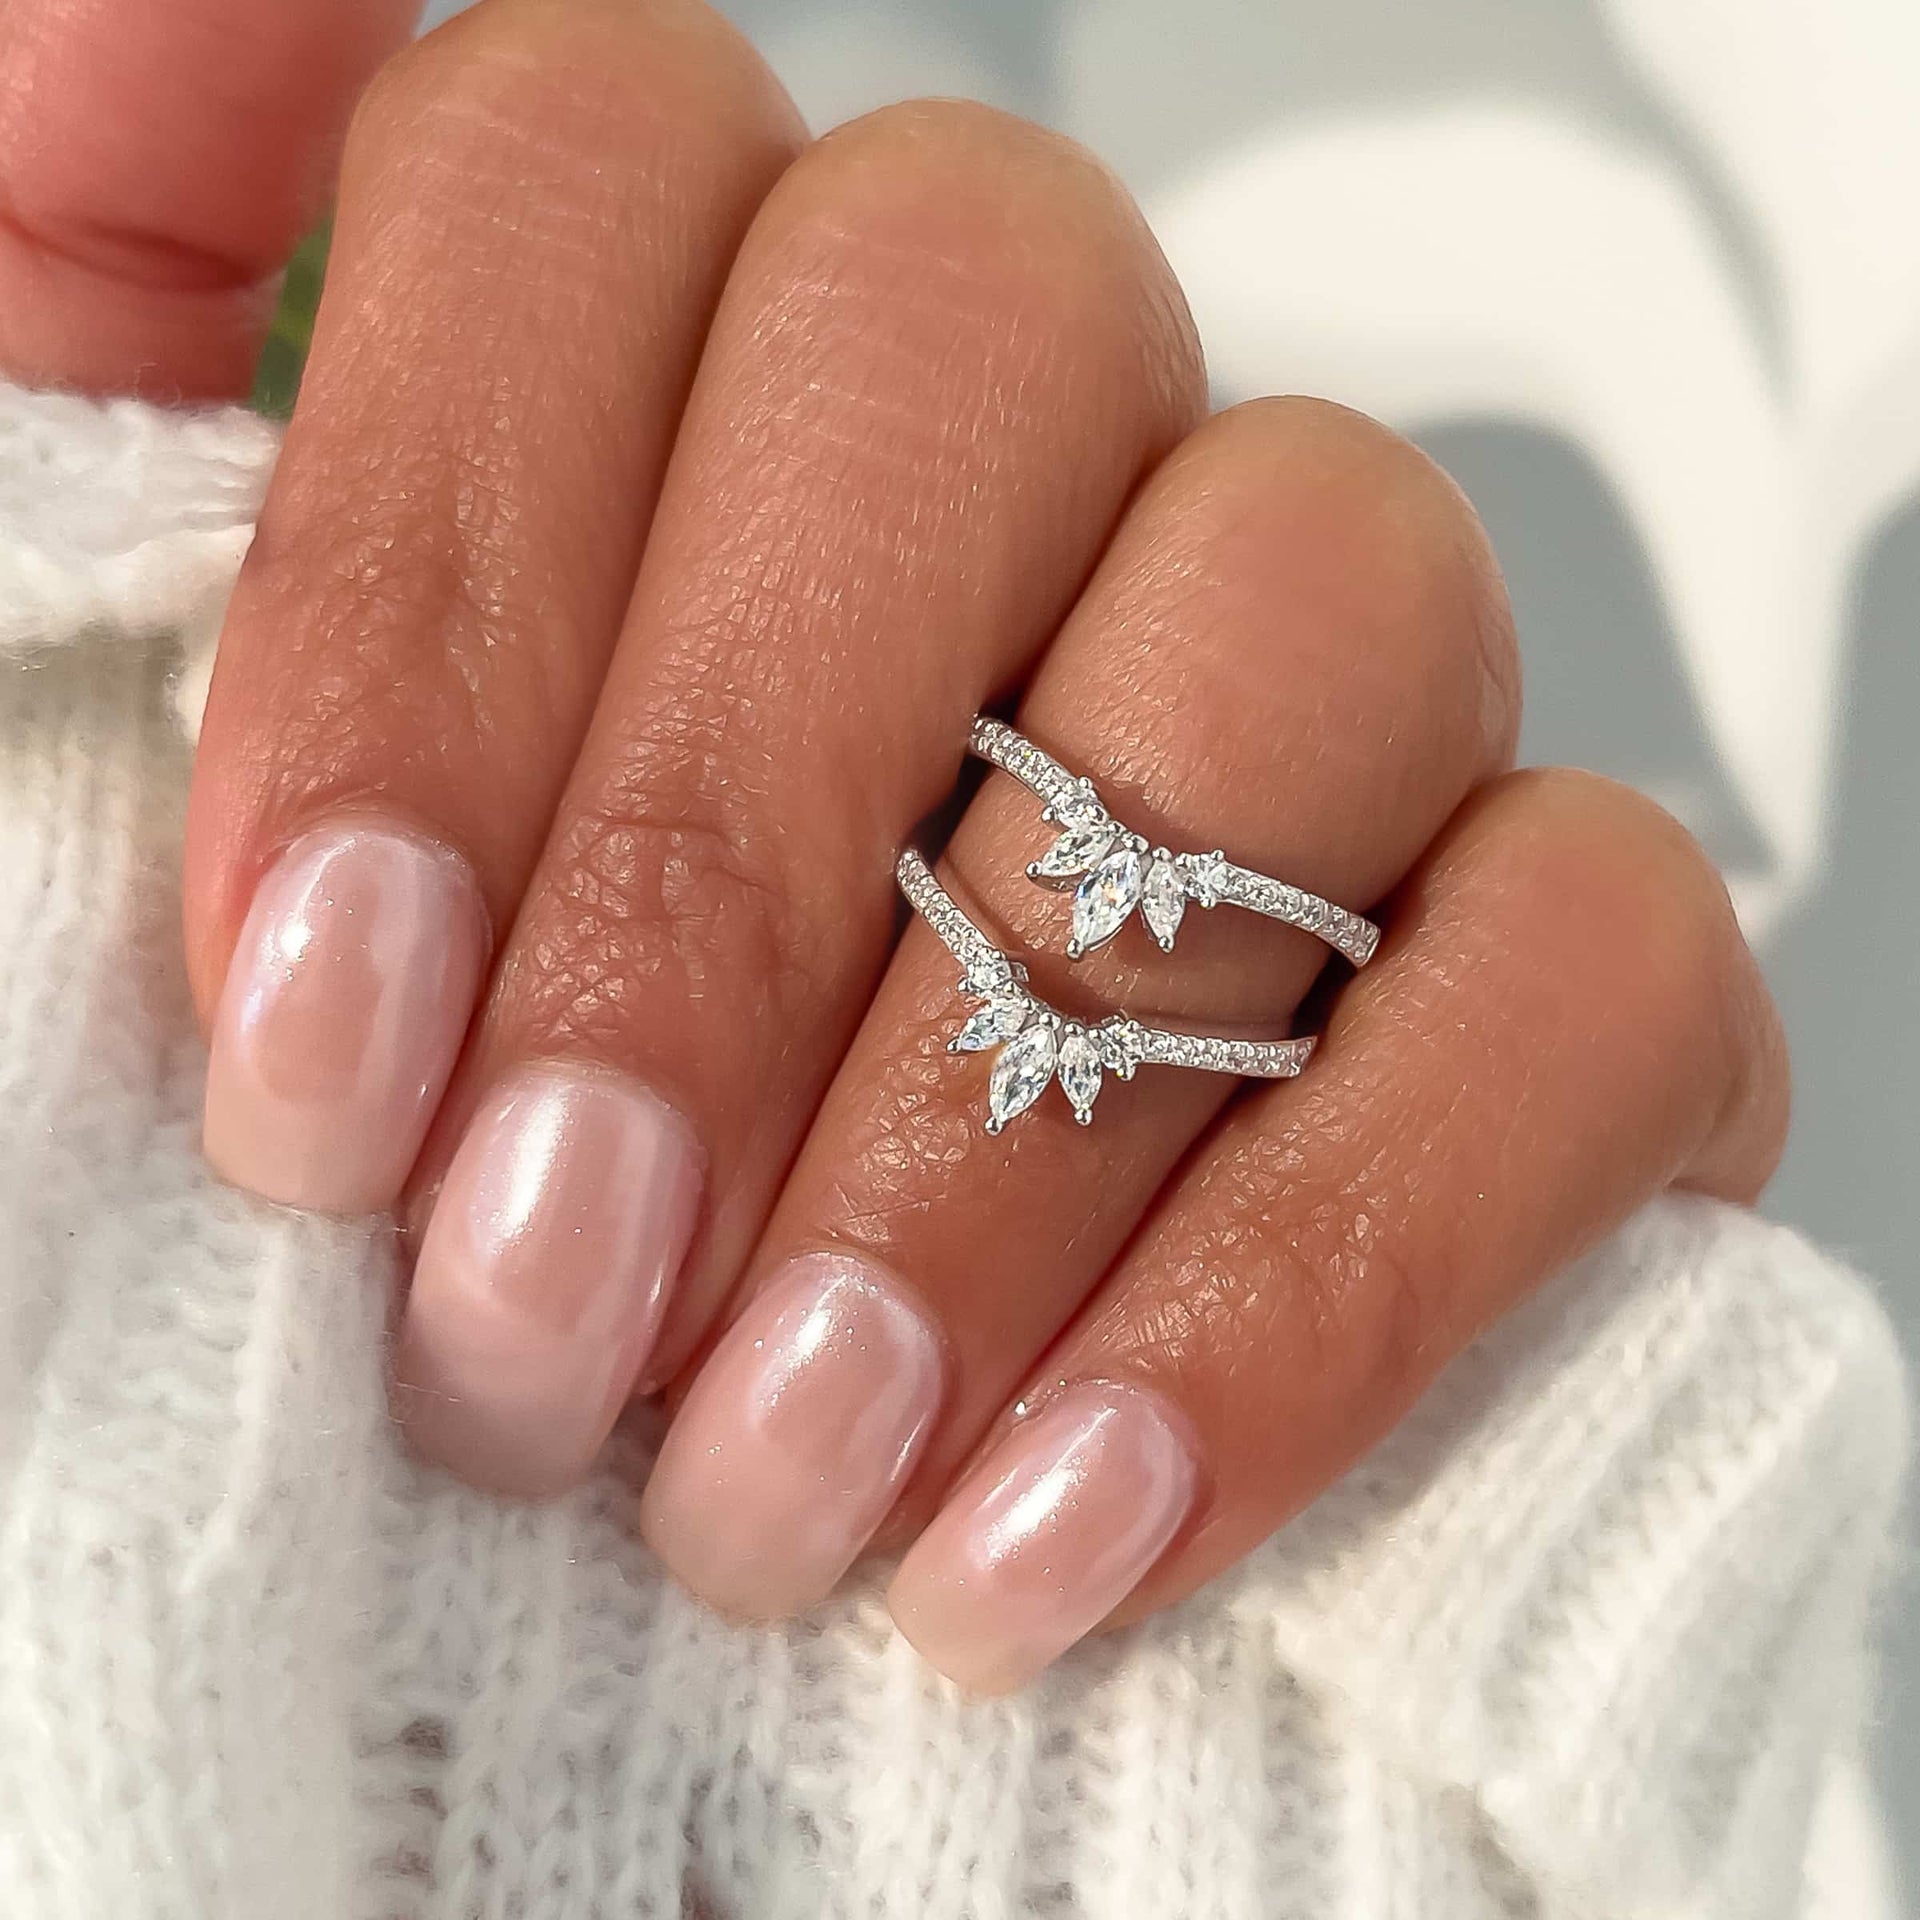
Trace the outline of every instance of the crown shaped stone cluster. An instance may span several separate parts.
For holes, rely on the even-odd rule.
[[[983,1002],[949,1043],[949,1051],[967,1053],[999,1048],[990,1076],[987,1131],[994,1134],[1036,1102],[1056,1079],[1080,1124],[1088,1124],[1106,1072],[1130,1080],[1139,1063],[1132,1022],[1116,1015],[1092,1028],[1062,1017],[1026,989],[1022,971],[1011,964],[968,975],[960,990]]]
[[[1192,862],[1123,828],[1107,812],[1085,779],[1045,809],[1045,816],[1062,830],[1047,852],[1027,868],[1029,877],[1047,886],[1073,889],[1072,921],[1067,957],[1077,960],[1112,939],[1136,909],[1161,950],[1171,952],[1190,897],[1198,897],[1191,875]]]

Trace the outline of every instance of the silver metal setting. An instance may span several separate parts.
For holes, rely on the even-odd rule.
[[[1063,1016],[1028,988],[1026,969],[994,946],[941,886],[924,857],[911,848],[901,855],[895,872],[903,894],[964,969],[958,991],[981,1003],[949,1043],[950,1052],[976,1052],[998,1048],[989,1082],[987,1132],[996,1134],[1057,1080],[1079,1123],[1087,1125],[1106,1073],[1127,1081],[1141,1065],[1161,1064],[1268,1079],[1296,1076],[1315,1047],[1313,1036],[1261,1041],[1193,1035],[1149,1026],[1120,1014],[1090,1026]]]
[[[1235,905],[1313,934],[1360,968],[1372,958],[1381,934],[1376,924],[1317,895],[1231,863],[1222,852],[1174,853],[1127,829],[1108,812],[1089,779],[1075,776],[1013,728],[997,720],[978,717],[972,727],[970,749],[1025,784],[1043,802],[1043,818],[1061,829],[1052,847],[1026,870],[1030,878],[1047,887],[1074,889],[1073,922],[1066,954],[1077,960],[1112,938],[1136,909],[1162,951],[1171,951],[1187,905]]]

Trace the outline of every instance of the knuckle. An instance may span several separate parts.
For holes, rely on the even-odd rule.
[[[1468,1291],[1463,1279],[1432,1253],[1416,1261],[1406,1234],[1390,1230],[1377,1205],[1356,1204],[1350,1199],[1307,1220],[1301,1235],[1301,1312],[1311,1347],[1323,1369],[1363,1384],[1362,1391],[1386,1404],[1398,1404],[1416,1392],[1465,1339],[1459,1313]]]
[[[410,43],[385,62],[362,93],[351,120],[347,140],[348,166],[400,151],[426,128],[454,115],[477,94],[497,91],[512,66],[537,76],[538,64],[528,62],[531,40],[522,29],[504,30],[499,7],[487,4],[464,13],[432,33]],[[507,48],[515,48],[518,57],[509,63]]]
[[[870,181],[880,187],[893,180],[913,200],[938,187],[952,188],[979,179],[983,169],[1002,176],[1017,172],[1036,184],[1070,196],[1078,211],[1124,215],[1132,203],[1113,173],[1079,142],[1030,120],[982,102],[960,99],[915,99],[884,106],[844,123],[821,138],[803,164],[820,178],[843,186]]]
[[[1072,140],[997,109],[965,101],[914,101],[880,109],[830,132],[799,158],[773,197],[794,283],[826,292],[848,277],[909,307],[943,305],[966,319],[978,338],[1056,361],[1063,345],[1088,337],[1092,322],[1111,335],[1116,319],[1131,351],[1128,378],[1146,383],[1186,425],[1204,402],[1204,371],[1196,331],[1177,283],[1131,196],[1110,169]]]
[[[1518,735],[1521,699],[1519,652],[1504,583],[1483,527],[1457,484],[1423,451],[1370,417],[1329,401],[1303,396],[1272,396],[1240,403],[1213,417],[1191,437],[1172,463],[1184,504],[1191,496],[1194,536],[1208,541],[1216,566],[1230,563],[1249,577],[1270,576],[1281,553],[1298,603],[1324,606],[1327,645],[1341,648],[1320,670],[1337,696],[1377,712],[1384,703],[1419,713],[1424,728],[1459,735],[1473,765],[1490,773],[1510,764]],[[1298,667],[1299,623],[1274,622],[1266,628]],[[1379,645],[1355,647],[1354,637],[1378,634]]]
[[[378,473],[318,472],[292,461],[264,516],[246,567],[253,618],[278,627],[289,671],[278,682],[285,695],[276,758],[330,780],[332,767],[362,760],[358,732],[375,715],[403,715],[406,724],[393,735],[401,752],[430,767],[449,738],[470,738],[483,724],[483,691],[512,676],[511,698],[525,716],[546,714],[557,696],[549,656],[516,645],[516,584],[525,572],[515,558],[513,476],[480,449],[420,443],[386,461]],[[504,730],[496,751],[509,758],[541,730]],[[428,653],[447,670],[424,675],[419,666]],[[337,645],[343,632],[356,636],[350,650]]]
[[[1597,915],[1641,929],[1646,938],[1636,947],[1647,971],[1668,991],[1678,989],[1691,1006],[1720,997],[1746,948],[1723,876],[1692,834],[1667,809],[1638,790],[1607,777],[1575,769],[1537,769],[1513,776],[1512,790],[1525,814],[1537,822],[1545,869],[1537,883],[1546,888],[1587,894]]]
[[[565,826],[549,851],[528,927],[516,937],[517,990],[525,997],[527,1020],[548,1038],[616,1051],[629,1041],[639,1005],[658,1007],[662,991],[681,1001],[752,1005],[779,1018],[812,996],[813,982],[783,879],[733,810],[695,792],[669,806],[656,792],[630,789],[605,795]]]
[[[1369,1127],[1360,1116],[1375,1109],[1323,1090],[1301,1117],[1302,1136],[1317,1143],[1311,1157],[1286,1139],[1260,1139],[1237,1176],[1257,1227],[1248,1237],[1284,1269],[1284,1285],[1274,1285],[1275,1313],[1284,1316],[1287,1338],[1307,1366],[1327,1376],[1361,1381],[1390,1399],[1423,1381],[1452,1349],[1463,1288],[1414,1225],[1429,1172],[1393,1133]]]
[[[511,155],[537,143],[578,153],[597,167],[630,152],[663,155],[704,127],[757,126],[770,110],[798,130],[789,102],[750,45],[713,8],[692,0],[484,0],[400,51],[385,64],[361,97],[348,137],[348,156],[390,156],[399,164],[417,161],[423,136],[459,142],[465,157],[503,172],[497,149]]]
[[[1510,775],[1493,798],[1518,867],[1510,878],[1516,902],[1538,904],[1537,924],[1550,925],[1562,975],[1591,984],[1594,970],[1586,955],[1603,955],[1609,1029],[1657,1058],[1691,1062],[1703,1089],[1730,1086],[1745,1074],[1754,1054],[1753,1037],[1767,1028],[1771,1008],[1721,874],[1695,839],[1669,811],[1631,787],[1595,774],[1569,769],[1539,769]]]
[[[1461,1339],[1460,1310],[1467,1291],[1440,1261],[1411,1257],[1415,1239],[1406,1225],[1414,1194],[1395,1190],[1394,1156],[1359,1139],[1331,1106],[1315,1125],[1247,1138],[1209,1171],[1195,1216],[1209,1224],[1164,1253],[1154,1285],[1140,1290],[1111,1343],[1122,1360],[1216,1378],[1243,1405],[1269,1402],[1277,1373],[1299,1380],[1333,1380],[1396,1402],[1419,1388]],[[1261,1374],[1238,1393],[1235,1375]]]
[[[983,1176],[981,1130],[972,1103],[955,1098],[955,1063],[946,1048],[949,1020],[917,1019],[884,1054],[857,1110],[850,1110],[823,1216],[832,1219],[837,1237],[877,1256],[911,1259],[930,1228],[952,1209],[963,1207]]]

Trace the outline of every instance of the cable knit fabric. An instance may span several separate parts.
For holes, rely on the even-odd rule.
[[[662,1580],[630,1524],[646,1435],[630,1433],[591,1486],[543,1508],[492,1502],[408,1461],[385,1419],[381,1362],[396,1268],[387,1230],[278,1212],[213,1184],[195,1152],[203,1058],[177,957],[177,864],[188,750],[175,710],[183,645],[211,632],[256,510],[275,443],[258,420],[0,393],[0,786],[0,1907],[19,1920],[821,1920],[1107,1920],[1865,1919],[1886,1910],[1854,1748],[1865,1707],[1867,1619],[1904,1455],[1904,1396],[1890,1331],[1861,1283],[1791,1233],[1706,1201],[1660,1202],[1458,1361],[1394,1438],[1234,1574],[1159,1621],[1088,1645],[1016,1700],[965,1702],[893,1635],[871,1584],[786,1631],[733,1631]]]

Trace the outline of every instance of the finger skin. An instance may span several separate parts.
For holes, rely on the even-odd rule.
[[[1040,1403],[1090,1381],[1123,1381],[1171,1410],[1193,1442],[1198,1493],[1175,1542],[1114,1618],[1129,1618],[1173,1601],[1241,1557],[1397,1424],[1441,1366],[1490,1322],[1664,1188],[1680,1183],[1744,1202],[1758,1194],[1782,1150],[1789,1084],[1778,1023],[1716,873],[1679,826],[1644,798],[1586,774],[1532,772],[1497,781],[1462,810],[1407,888],[1382,956],[1343,993],[1309,1074],[1235,1106],[1081,1317],[1024,1387]],[[955,1607],[950,1575],[974,1490],[963,1485],[900,1570],[895,1614],[939,1665],[992,1687],[1025,1677],[1020,1657]]]
[[[674,0],[491,0],[418,43],[383,72],[355,117],[328,279],[299,406],[224,630],[196,763],[186,864],[187,956],[197,1004],[208,1019],[259,872],[293,833],[338,807],[374,803],[456,844],[471,859],[497,925],[509,923],[599,688],[701,341],[738,237],[800,139],[791,108],[751,51],[706,9]]]
[[[708,1199],[703,1225],[642,1378],[670,1376],[730,1289],[896,936],[892,862],[906,834],[951,791],[973,711],[1020,676],[1064,614],[1138,481],[1199,417],[1205,389],[1189,319],[1139,214],[1110,175],[1065,141],[985,108],[938,102],[892,109],[841,130],[806,153],[769,198],[735,266],[689,406],[625,631],[545,858],[528,894],[477,1044],[424,1157],[427,1186],[459,1142],[470,1099],[522,1060],[562,1058],[621,1073],[682,1114],[705,1151]],[[499,1290],[435,1258],[430,1226],[399,1356],[403,1379],[466,1343],[455,1322],[499,1309]],[[498,1457],[477,1367],[463,1409],[413,1424],[419,1443],[458,1467]],[[543,1488],[581,1471],[600,1437],[560,1406],[535,1452],[516,1421],[514,1441]]]
[[[352,103],[380,63],[408,40],[419,0],[11,0],[0,14],[0,368],[24,383],[192,400],[244,397],[273,310],[282,264],[325,207]]]
[[[441,887],[442,930],[401,902],[378,924],[414,933],[389,941],[326,894],[304,895],[299,941],[254,913],[291,845],[330,830],[380,864],[364,819],[441,844],[466,867],[492,941],[510,924],[595,698],[632,581],[677,418],[734,245],[801,136],[789,103],[730,27],[688,0],[492,0],[391,62],[364,99],[349,145],[332,272],[298,409],[222,638],[189,803],[184,910],[190,976],[213,1035],[203,1142],[217,1172],[269,1199],[341,1212],[383,1208],[397,1198],[467,1031],[478,989],[436,1026],[436,1043],[407,1101],[367,1097],[387,1083],[357,1071],[375,1007],[417,1000],[398,973],[427,973],[473,917]],[[284,954],[300,951],[307,980],[287,994],[274,987]],[[346,894],[367,895],[375,875],[339,866]],[[486,978],[487,941],[464,978]]]
[[[1459,491],[1413,447],[1366,418],[1316,401],[1276,399],[1221,414],[1189,438],[1144,487],[1027,692],[1020,723],[1077,769],[1092,771],[1122,819],[1174,847],[1230,846],[1237,857],[1361,906],[1396,884],[1471,787],[1509,764],[1518,718],[1518,671],[1499,573]],[[1091,1125],[1078,1127],[1054,1090],[996,1139],[983,1130],[989,1059],[946,1048],[969,1006],[954,994],[955,960],[928,930],[914,923],[820,1113],[754,1259],[753,1285],[783,1286],[787,1264],[829,1249],[904,1288],[936,1330],[949,1359],[941,1417],[886,1534],[910,1533],[1018,1380],[1091,1291],[1187,1148],[1235,1089],[1230,1078],[1157,1069],[1103,1087]],[[1028,790],[995,774],[966,814],[947,856],[984,926],[1007,930],[1039,993],[1064,1009],[1281,1033],[1328,955],[1317,941],[1244,912],[1191,910],[1168,957],[1133,925],[1079,966],[1062,959],[1069,903],[1024,876],[1050,837]],[[761,1613],[817,1596],[778,1557],[804,1540],[782,1513],[760,1513],[762,1546],[736,1524],[717,1527],[712,1476],[727,1472],[758,1416],[697,1380],[677,1417],[642,1506],[643,1531],[681,1577],[729,1610]],[[862,1525],[882,1519],[864,1485],[837,1463],[813,1504],[846,1490]],[[786,1369],[750,1305],[725,1354],[757,1339],[767,1368]],[[789,1422],[777,1443],[789,1455],[810,1437]]]

